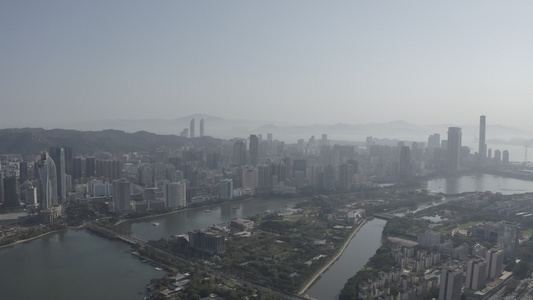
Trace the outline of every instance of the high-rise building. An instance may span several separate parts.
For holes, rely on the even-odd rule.
[[[466,280],[465,288],[476,291],[484,288],[486,281],[486,276],[487,262],[482,257],[476,257],[468,261],[467,265]]]
[[[249,162],[252,166],[256,166],[258,164],[259,158],[259,143],[258,139],[256,135],[250,135],[249,150]]]
[[[83,163],[83,161],[81,157],[77,157],[73,159],[72,174],[72,178],[74,179],[78,179],[82,178],[82,174],[83,168],[82,169]]]
[[[97,161],[96,159],[96,176],[99,177],[104,177],[109,179],[112,180],[120,179],[122,176],[122,162],[119,160],[102,160],[98,159]]]
[[[193,118],[190,122],[189,130],[190,136],[190,138],[194,138],[195,136],[195,119]]]
[[[448,171],[453,172],[457,171],[460,165],[460,157],[461,145],[462,135],[461,128],[457,127],[448,127],[447,158],[447,167]]]
[[[131,184],[128,180],[124,179],[120,179],[113,182],[113,212],[126,212],[131,211]]]
[[[183,182],[170,182],[165,185],[165,191],[166,203],[168,208],[177,208],[186,206],[186,184]]]
[[[96,169],[95,158],[93,157],[87,157],[85,160],[86,166],[85,173],[85,177],[87,177],[87,178],[96,176]]]
[[[37,188],[39,205],[40,209],[49,209],[58,204],[57,179],[57,173],[55,164],[52,158],[45,152],[41,152],[41,158],[36,164],[37,169],[38,173],[38,184]]]
[[[509,152],[508,150],[504,150],[502,153],[502,162],[504,165],[508,165],[509,163]]]
[[[225,200],[229,200],[233,199],[233,180],[231,179],[223,179],[220,186],[220,199]]]
[[[205,133],[204,131],[205,127],[204,120],[203,118],[201,119],[199,125],[200,123],[200,137],[203,137]]]
[[[480,116],[479,137],[479,149],[478,151],[481,162],[482,162],[486,159],[487,155],[487,147],[485,139],[486,131],[486,116],[482,115]]]
[[[4,203],[4,198],[5,200],[4,193],[4,184],[3,182],[4,176],[2,171],[0,167],[0,203]]]
[[[6,207],[16,207],[20,206],[20,198],[19,191],[18,178],[15,176],[11,176],[3,179],[4,189],[4,202],[3,206]]]
[[[66,166],[65,161],[65,151],[63,147],[51,147],[49,150],[49,155],[53,160],[55,164],[56,169],[57,187],[57,195],[59,204],[66,200],[66,175],[65,170]]]
[[[515,261],[516,257],[519,246],[519,239],[521,235],[521,228],[519,224],[514,222],[503,221],[498,223],[498,236],[497,241],[498,245],[504,252],[504,261]]]
[[[73,171],[73,163],[72,148],[67,146],[63,146],[65,155],[65,173],[68,175],[72,175]]]
[[[27,208],[34,208],[38,205],[37,189],[31,185],[27,187],[25,193],[25,203]]]
[[[504,251],[503,250],[498,248],[499,247],[494,247],[489,250],[488,250],[486,254],[487,268],[487,277],[492,280],[493,279],[498,278],[501,276],[503,267]]]
[[[236,140],[233,146],[232,161],[232,162],[234,166],[241,166],[246,164],[246,145],[244,141],[242,140]]]
[[[23,161],[19,163],[19,176],[20,182],[24,182],[29,179],[28,168],[28,163],[25,161]]]
[[[406,146],[402,146],[400,149],[399,166],[398,172],[401,179],[409,178],[412,174],[411,159],[410,147]]]
[[[462,290],[463,272],[460,267],[452,266],[443,267],[441,274],[439,294],[438,300],[460,300],[462,296]]]

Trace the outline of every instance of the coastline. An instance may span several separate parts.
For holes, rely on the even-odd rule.
[[[365,218],[352,232],[350,235],[346,240],[341,248],[333,258],[325,265],[312,277],[308,280],[306,284],[302,287],[298,293],[298,295],[303,295],[321,275],[341,256],[347,247],[350,242],[363,225],[367,222],[368,218]]]
[[[0,245],[0,249],[2,249],[13,246],[17,244],[22,243],[36,239],[37,239],[50,234],[59,232],[69,230],[69,228],[64,228],[66,229],[62,229],[50,231],[37,236],[22,240],[19,240],[10,244],[1,246]]]

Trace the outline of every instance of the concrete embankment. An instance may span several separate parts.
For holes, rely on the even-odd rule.
[[[298,293],[300,295],[304,294],[311,286],[329,267],[342,255],[344,251],[347,247],[350,242],[363,225],[368,221],[365,217],[364,221],[363,219],[360,224],[351,232],[350,236],[346,239],[344,243],[335,256],[332,257],[329,262],[325,265],[312,277],[308,280],[306,284],[302,287]]]

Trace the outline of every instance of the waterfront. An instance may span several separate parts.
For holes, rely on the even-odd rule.
[[[155,240],[163,237],[167,238],[173,235],[179,234],[183,234],[195,229],[208,227],[217,224],[226,223],[233,218],[244,218],[258,214],[263,214],[269,211],[273,212],[288,207],[293,207],[303,199],[263,199],[255,198],[253,199],[229,202],[206,207],[188,209],[170,214],[137,220],[128,221],[118,225],[123,228],[131,230],[134,235],[146,240]],[[155,227],[153,223],[159,223]]]
[[[427,190],[434,192],[441,192],[445,194],[458,194],[466,192],[481,192],[490,191],[494,193],[501,193],[505,195],[533,192],[533,181],[504,177],[496,175],[478,173],[474,173],[469,175],[446,177],[432,179],[427,182]]]
[[[376,251],[381,245],[381,238],[383,229],[386,223],[386,220],[374,219],[365,224],[357,233],[343,253],[339,258],[311,287],[306,294],[313,298],[323,300],[333,300],[337,299],[340,292],[349,278],[355,275],[366,263],[370,257],[374,255]]]

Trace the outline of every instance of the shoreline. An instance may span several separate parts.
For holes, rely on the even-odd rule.
[[[62,229],[50,231],[37,236],[22,240],[19,240],[10,244],[6,245],[0,246],[0,249],[2,249],[16,245],[22,243],[40,238],[47,235],[54,233],[59,233],[57,232],[66,231],[70,229],[68,228],[64,228],[66,229]]]
[[[306,284],[302,287],[298,293],[298,295],[303,295],[315,282],[333,263],[337,261],[339,257],[343,254],[348,245],[355,236],[362,226],[367,222],[368,218],[365,218],[352,232],[348,238],[346,240],[341,248],[335,256],[325,265],[312,277],[308,280]]]

